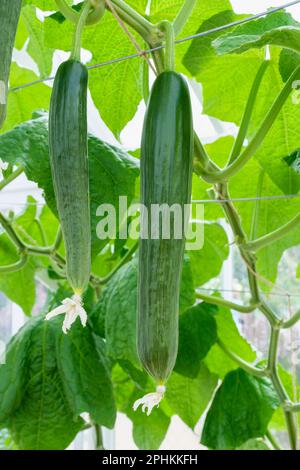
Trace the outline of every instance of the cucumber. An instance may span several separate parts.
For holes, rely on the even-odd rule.
[[[191,194],[193,159],[193,125],[190,94],[185,80],[177,73],[169,71],[159,75],[155,82],[151,93],[144,124],[141,151],[141,202],[151,215],[151,205],[156,204],[180,205],[182,212],[185,204],[190,204]],[[179,292],[185,243],[185,238],[174,239],[174,225],[171,218],[171,239],[163,239],[160,226],[158,239],[151,239],[151,216],[147,227],[146,217],[141,216],[141,233],[147,234],[148,239],[141,237],[139,251],[138,302],[137,327],[137,347],[139,358],[144,368],[155,380],[159,387],[165,384],[175,365],[178,347]]]
[[[88,74],[86,67],[78,61],[69,60],[60,65],[56,75],[50,104],[49,123],[49,140],[51,169],[58,212],[66,249],[66,271],[68,280],[76,295],[81,296],[89,283],[91,264],[91,240],[89,194],[88,164],[87,153],[87,96]]]
[[[12,55],[16,32],[21,10],[22,0],[0,0],[0,129],[1,129],[5,120],[6,116],[7,102],[8,84]]]

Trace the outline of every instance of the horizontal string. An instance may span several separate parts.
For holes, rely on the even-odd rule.
[[[252,197],[244,197],[225,199],[219,200],[215,199],[209,200],[204,199],[196,200],[191,201],[192,204],[200,203],[205,204],[221,204],[235,202],[249,202],[264,201],[287,200],[293,199],[300,198],[300,194],[292,194],[290,195],[276,195],[272,196]],[[24,203],[18,203],[7,201],[9,202],[0,202],[0,205],[24,206],[34,205],[44,207],[44,203],[37,203],[32,202]]]
[[[251,17],[244,18],[209,30],[191,35],[184,38],[178,39],[174,43],[179,44],[189,41],[222,31],[226,30],[232,27],[240,25],[271,14],[284,9],[295,5],[300,3],[300,0],[295,0],[285,4],[251,16]],[[141,52],[128,55],[113,59],[86,67],[90,70],[102,67],[144,56],[152,53],[159,50],[164,49],[165,45],[161,45],[154,48],[148,49]],[[22,85],[16,86],[9,89],[11,92],[49,81],[53,81],[55,77],[51,76],[46,78],[35,80]]]
[[[230,293],[243,294],[247,294],[251,295],[251,291],[249,290],[242,290],[228,289],[224,289],[204,288],[200,287],[195,290],[197,291],[211,292],[222,293]],[[271,292],[267,295],[273,296],[284,297],[288,298],[293,297],[300,297],[300,294],[292,293],[285,293]]]

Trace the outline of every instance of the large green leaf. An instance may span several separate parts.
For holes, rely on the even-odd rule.
[[[217,309],[211,310],[217,325],[217,335],[226,346],[240,357],[249,362],[253,362],[256,358],[256,354],[246,340],[240,333],[233,319],[231,312],[227,308],[219,307]],[[210,350],[204,360],[210,371],[216,374],[221,378],[223,378],[230,371],[237,368],[237,364],[230,359],[221,349],[216,343]]]
[[[137,277],[138,263],[136,258],[135,258],[119,270],[109,282],[99,302],[94,311],[92,320],[96,331],[101,335],[105,335],[109,355],[115,359],[128,361],[140,368],[136,350],[136,316],[137,294]],[[189,274],[188,264],[188,260],[185,258],[181,290],[181,299],[180,304],[185,308],[194,304],[194,289],[192,281]]]
[[[196,251],[189,251],[188,254],[190,260],[192,273],[195,286],[201,286],[211,279],[217,276],[220,272],[224,262],[228,256],[229,250],[227,235],[223,228],[218,223],[204,223],[204,244],[202,248]]]
[[[279,11],[262,18],[255,20],[237,27],[231,32],[216,39],[213,43],[216,50],[219,54],[236,53],[244,52],[252,48],[259,48],[269,44],[277,45],[283,47],[295,50],[300,52],[299,44],[300,30],[299,24],[293,19],[292,15],[283,11]]]
[[[102,118],[118,138],[125,125],[134,117],[142,97],[142,81],[143,59],[138,58],[100,67],[91,70],[89,84],[92,98]],[[84,48],[90,51],[92,55],[92,59],[89,65],[98,64],[133,54],[137,51],[128,37],[114,17],[107,12],[99,24],[85,29],[82,43]],[[45,44],[50,48],[62,49],[67,51],[71,50],[74,27],[68,22],[62,22],[56,21],[56,17],[51,16],[45,19]],[[131,31],[142,48],[143,44],[135,33]]]
[[[31,328],[29,351],[27,358],[27,365],[26,378],[21,403],[14,413],[10,416],[9,425],[14,440],[20,449],[41,450],[54,450],[65,449],[70,443],[82,427],[83,423],[81,418],[75,419],[63,390],[63,384],[57,366],[55,350],[56,336],[59,327],[56,322],[45,322],[43,317],[38,317],[28,324]]]
[[[202,67],[207,67],[209,62],[210,58],[215,56],[215,50],[212,44],[213,40],[219,37],[223,33],[219,31],[203,37],[199,37],[192,40],[183,59],[183,63],[186,68],[191,74],[192,76],[196,76],[201,71]],[[237,20],[239,17],[231,10],[226,10],[218,13],[202,23],[197,32],[197,34],[225,25]]]
[[[68,335],[60,335],[58,338],[57,348],[59,370],[60,370],[66,395],[70,406],[76,416],[80,415],[83,412],[88,412],[92,420],[111,429],[114,425],[116,414],[111,381],[106,366],[105,360],[99,348],[96,347],[95,340],[89,328],[82,329],[81,325],[76,324],[71,330]]]
[[[176,373],[172,374],[168,382],[166,395],[166,399],[175,415],[176,414],[191,428],[193,429],[199,420],[202,414],[205,410],[212,397],[214,391],[217,385],[218,379],[216,375],[210,373],[203,363],[198,374],[195,378],[184,377]]]
[[[267,201],[248,203],[237,202],[236,206],[242,220],[243,226],[249,238],[258,238],[271,232],[287,222],[297,215],[300,209],[300,201],[296,199],[290,200],[280,199],[269,202]],[[237,176],[232,179],[229,185],[232,197],[253,197],[261,197],[282,195],[282,194],[267,173],[261,168],[257,162],[251,161],[246,166]],[[299,244],[300,240],[299,230],[296,228],[283,238],[260,250],[257,254],[259,274],[272,282],[276,281],[278,266],[280,260],[285,250],[291,247]],[[270,286],[262,281],[260,286],[266,290],[270,290]],[[299,177],[292,168],[290,171],[295,173],[295,178]],[[280,177],[280,170],[278,173],[278,180]]]
[[[25,391],[25,386],[27,379],[29,355],[30,337],[32,329],[32,325],[27,325],[19,331],[18,335],[11,340],[7,348],[5,360],[5,363],[0,366],[0,427],[2,427],[11,414],[17,409],[21,402]]]
[[[52,60],[54,49],[51,49],[45,46],[44,41],[43,27],[43,23],[37,18],[36,13],[36,9],[33,5],[29,5],[22,8],[22,11],[20,21],[23,22],[28,33],[29,38],[29,42],[27,47],[27,51],[37,64],[41,77],[44,78],[48,77],[50,75],[52,67]]]
[[[202,303],[204,304],[199,304],[183,313],[180,317],[179,328],[179,343],[177,360],[175,367],[175,371],[185,376],[195,378],[199,373],[201,364],[200,363],[206,356],[216,341],[217,337],[217,329],[215,320],[211,312],[215,313],[216,307]]]
[[[50,88],[42,83],[38,83],[38,84],[20,89],[11,90],[8,96],[8,106],[7,117],[2,129],[1,132],[2,133],[27,120],[31,118],[33,111],[37,109],[48,109],[50,101]],[[16,63],[12,63],[10,73],[9,84],[11,89],[27,84],[38,79],[34,72],[24,68],[19,67]]]
[[[201,25],[212,17],[217,14],[231,9],[231,3],[227,0],[207,0],[204,2],[201,0],[197,0],[191,16],[182,31],[179,37],[186,37],[196,33]],[[180,9],[184,5],[184,0],[165,0],[162,2],[159,0],[151,0],[151,9],[150,18],[152,22],[157,23],[165,19],[173,21]],[[186,72],[188,71],[182,66],[181,61],[185,54],[189,46],[189,41],[176,45],[176,55],[177,69]]]
[[[138,161],[123,151],[107,144],[93,136],[89,136],[89,156],[90,190],[92,234],[92,246],[93,254],[97,254],[109,241],[98,239],[96,231],[98,220],[96,216],[97,208],[102,204],[110,204],[118,209],[119,205],[119,196],[127,196],[128,206],[135,194],[135,181],[139,173]],[[52,181],[49,156],[47,121],[47,115],[28,121],[0,136],[0,159],[13,164],[20,163],[24,166],[26,175],[28,179],[37,183],[44,191],[46,200],[50,208],[56,213],[56,206]]]
[[[0,273],[0,290],[12,301],[18,304],[23,310],[26,315],[30,315],[35,301],[35,281],[34,279],[36,267],[35,259],[30,257],[25,266],[20,270],[15,272],[5,273],[4,272]],[[0,236],[0,265],[3,266],[9,265],[17,262],[19,258],[19,255],[16,249],[5,233]]]
[[[279,401],[269,379],[252,377],[242,370],[238,369],[229,373],[220,387],[217,392],[207,415],[201,438],[201,443],[212,449],[233,449],[240,446],[252,438],[263,437],[267,430],[268,424],[275,410],[279,405]]]

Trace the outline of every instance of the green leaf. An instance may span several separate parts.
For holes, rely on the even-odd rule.
[[[66,395],[68,397],[69,405],[76,417],[84,412],[88,412],[93,420],[98,424],[105,426],[109,428],[113,428],[115,421],[116,413],[111,380],[106,366],[105,357],[95,345],[95,340],[89,328],[82,329],[81,325],[76,324],[72,328],[68,335],[59,335],[57,344],[58,364],[61,374]]]
[[[140,364],[137,356],[136,345],[136,331],[137,275],[137,259],[133,259],[118,271],[109,284],[105,292],[104,302],[106,303],[105,310],[105,336],[107,343],[107,349],[108,355],[117,360],[123,360],[131,362],[135,366],[140,368]]]
[[[211,310],[217,325],[217,335],[226,346],[243,359],[251,363],[256,359],[256,354],[253,350],[248,342],[241,335],[234,321],[230,309],[219,307],[214,310]],[[223,378],[230,371],[237,368],[237,364],[227,357],[217,344],[211,348],[204,361],[210,371],[216,374],[221,378]]]
[[[7,348],[6,354],[5,363],[0,366],[0,427],[2,427],[11,414],[18,408],[22,400],[25,390],[25,385],[27,380],[28,366],[28,358],[30,343],[30,337],[32,329],[31,324],[28,324],[20,330],[17,335],[12,338]]]
[[[220,36],[223,32],[219,31],[220,32],[213,33],[206,36],[193,39],[190,44],[183,59],[183,64],[192,76],[196,76],[202,69],[208,65],[210,58],[215,56],[215,50],[212,44],[213,40]],[[203,22],[197,31],[197,34],[226,25],[240,18],[240,16],[234,14],[233,10],[229,10],[225,11],[222,11]]]
[[[188,21],[182,31],[179,37],[183,38],[196,33],[199,29],[200,25],[219,13],[232,9],[229,0],[206,0],[205,2],[198,0]],[[173,21],[177,15],[185,0],[165,0],[162,2],[159,0],[152,0],[151,3],[150,20],[155,24],[165,19]],[[189,41],[176,46],[176,55],[177,69],[186,73],[186,69],[182,67],[181,62],[189,46]]]
[[[288,156],[284,157],[284,160],[288,165],[290,167],[298,174],[300,174],[300,148],[298,148],[290,154]]]
[[[59,450],[67,447],[82,427],[83,423],[81,418],[75,420],[63,391],[63,386],[57,366],[55,347],[58,327],[61,335],[60,326],[55,322],[47,322],[41,317],[37,317],[25,326],[31,329],[29,351],[27,358],[28,364],[26,372],[26,380],[23,392],[23,396],[19,407],[10,417],[8,426],[18,447],[23,450]]]
[[[195,378],[199,374],[200,368],[200,363],[206,356],[217,339],[217,329],[215,320],[211,312],[215,312],[217,307],[202,303],[188,310],[180,316],[179,325],[179,343],[177,360],[175,367],[175,371],[187,377]]]
[[[134,258],[119,270],[108,283],[103,293],[101,298],[92,315],[93,326],[96,332],[100,335],[105,336],[107,343],[108,353],[112,358],[131,362],[136,367],[140,368],[140,364],[137,357],[136,346],[136,316],[137,294],[137,279],[138,263],[137,258]],[[194,302],[194,288],[189,275],[188,260],[184,259],[187,265],[183,270],[183,274],[180,297],[180,305],[189,306],[187,300]]]
[[[261,439],[251,439],[245,443],[236,450],[242,451],[264,451],[271,450],[265,442]]]
[[[253,438],[263,437],[267,430],[268,424],[275,410],[279,405],[279,401],[269,379],[252,377],[242,370],[238,369],[229,373],[220,387],[217,392],[207,415],[201,438],[201,443],[206,446],[212,449],[233,449],[240,446],[244,443]]]
[[[283,11],[279,11],[264,17],[236,27],[233,31],[216,39],[213,44],[219,54],[236,53],[244,52],[252,48],[260,48],[268,44],[271,44],[295,50],[300,52],[299,43],[300,31],[299,24],[293,19],[292,15]]]
[[[300,207],[300,199],[275,200],[270,203],[263,201],[256,203],[246,203],[240,202],[236,203],[236,207],[243,222],[243,227],[249,238],[258,238],[275,230],[290,220],[299,213]],[[282,195],[282,193],[274,183],[267,173],[252,159],[240,173],[232,179],[229,185],[231,197],[236,198],[241,197],[261,197]],[[276,281],[279,262],[284,252],[290,247],[297,246],[300,242],[300,237],[299,230],[295,229],[285,237],[260,250],[257,254],[258,263],[257,264],[259,274],[272,282]],[[268,292],[272,287],[264,282],[260,282],[261,288]],[[278,178],[282,181],[285,176],[278,167]],[[298,178],[300,177],[290,168],[290,182],[293,178],[292,173]],[[284,165],[288,168],[288,165],[284,162],[280,163]]]
[[[171,376],[168,382],[166,395],[166,399],[173,412],[179,416],[192,430],[196,425],[211,399],[218,382],[218,379],[216,375],[211,374],[204,364],[201,364],[198,375],[193,379],[174,373]]]
[[[138,161],[123,151],[107,144],[93,136],[89,136],[89,160],[91,216],[92,232],[92,251],[95,256],[109,241],[99,239],[96,232],[96,228],[99,221],[96,215],[97,208],[102,204],[111,204],[115,207],[119,208],[119,196],[127,196],[128,206],[129,206],[135,194],[135,181],[139,174]],[[14,164],[20,163],[24,166],[26,175],[28,179],[37,183],[44,191],[47,203],[54,213],[56,213],[56,206],[52,181],[49,157],[47,116],[45,115],[27,122],[0,136],[0,158],[4,161]]]
[[[96,68],[91,71],[89,84],[92,98],[102,118],[116,136],[119,137],[122,130],[125,126],[134,116],[142,97],[142,79],[143,59],[137,58]],[[85,29],[82,42],[84,48],[90,51],[92,55],[92,60],[89,65],[102,63],[136,53],[135,48],[128,37],[114,17],[107,12],[99,24]],[[71,47],[74,27],[69,22],[59,23],[49,16],[45,21],[45,42],[48,47],[70,51]],[[143,50],[144,45],[135,32],[130,30]]]
[[[286,82],[295,69],[300,65],[300,54],[288,49],[283,49],[280,54],[279,65],[279,69],[283,82]]]
[[[28,4],[32,4],[44,11],[55,10],[57,6],[55,0],[23,0],[24,5]]]
[[[29,37],[29,42],[27,47],[27,51],[34,60],[39,68],[40,76],[44,78],[49,76],[52,68],[52,60],[54,49],[47,48],[44,43],[44,30],[43,23],[37,18],[36,13],[36,7],[28,5],[22,9],[21,21],[23,21],[26,27]]]
[[[12,89],[8,95],[8,109],[6,121],[0,133],[2,133],[27,120],[31,118],[32,112],[37,109],[48,109],[50,100],[50,88],[42,83],[40,83],[29,87],[13,90]],[[16,63],[12,63],[11,68],[9,82],[11,89],[31,82],[37,80],[38,77],[31,71],[27,69],[19,67]]]
[[[8,273],[0,273],[0,290],[12,301],[18,304],[23,310],[26,315],[30,315],[35,301],[35,276],[36,264],[34,259],[30,257],[25,266],[19,271]],[[15,263],[19,260],[19,256],[17,250],[9,239],[5,233],[0,236],[0,265],[4,266]]]
[[[224,262],[228,256],[229,252],[228,241],[226,233],[222,227],[216,223],[208,224],[204,223],[204,245],[202,249],[195,251],[189,251],[188,254],[190,260],[192,273],[195,286],[201,286],[211,279],[217,276],[220,272]]]

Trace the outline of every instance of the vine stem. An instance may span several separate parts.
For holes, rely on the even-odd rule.
[[[260,147],[265,138],[272,126],[283,106],[293,90],[292,84],[296,80],[300,78],[300,66],[298,66],[294,72],[293,72],[281,91],[273,104],[261,126],[245,150],[229,165],[225,169],[210,175],[204,175],[203,178],[206,182],[215,183],[226,181],[244,167],[244,166]]]
[[[76,25],[72,50],[71,59],[78,61],[80,61],[81,46],[82,34],[85,24],[87,18],[91,8],[90,0],[85,0],[81,13],[77,22]]]
[[[116,9],[113,4],[110,0],[105,0],[105,2],[110,11],[120,25],[123,30],[128,37],[139,54],[143,57],[145,61],[155,74],[156,72],[149,59],[148,58],[147,54],[142,50],[137,41],[133,35],[129,30],[124,22],[116,10]]]
[[[66,0],[55,0],[58,8],[65,18],[72,22],[72,23],[77,24],[80,14],[69,5]],[[86,25],[89,26],[93,25],[99,21],[103,15],[105,8],[104,4],[104,0],[99,0],[99,6],[94,6],[93,4],[94,9],[89,14],[86,20]]]
[[[166,20],[162,21],[159,25],[160,29],[164,31],[165,33],[165,57],[164,70],[167,71],[173,71],[175,67],[175,37],[173,25],[168,21]]]
[[[264,60],[260,66],[257,73],[252,86],[242,120],[237,137],[230,155],[228,164],[233,163],[239,155],[242,149],[248,130],[254,107],[259,89],[263,78],[270,61]]]
[[[282,450],[281,447],[273,435],[269,430],[267,430],[266,435],[267,438],[275,450]]]
[[[13,181],[19,176],[23,173],[24,169],[22,166],[20,166],[6,178],[0,181],[0,191]]]
[[[128,262],[136,251],[138,247],[138,243],[137,241],[121,260],[112,270],[108,275],[103,278],[100,278],[93,276],[92,280],[94,280],[95,285],[103,285],[107,284],[110,280],[122,266]]]
[[[283,323],[282,328],[284,329],[288,329],[294,326],[300,319],[300,309],[298,312],[294,314],[291,318]]]
[[[298,214],[287,223],[279,228],[255,240],[247,242],[244,246],[246,250],[255,252],[279,240],[284,237],[290,232],[296,228],[300,223],[300,214]]]
[[[278,329],[271,328],[271,337],[269,349],[268,362],[268,369],[270,374],[270,378],[276,391],[282,405],[285,417],[288,432],[291,448],[293,450],[297,450],[297,424],[293,413],[285,408],[285,404],[289,402],[289,397],[282,383],[278,374],[277,365],[278,346],[279,342],[280,330]]]
[[[175,19],[173,24],[174,28],[175,37],[177,37],[181,33],[185,26],[188,20],[191,15],[196,4],[197,0],[185,0],[185,2]]]
[[[252,313],[255,309],[259,307],[259,304],[255,303],[252,304],[248,306],[239,305],[230,301],[224,299],[220,297],[206,295],[196,292],[196,296],[197,298],[202,300],[205,302],[227,308],[232,309],[241,313],[246,313],[244,314]]]
[[[260,369],[245,361],[228,348],[218,337],[217,342],[217,343],[226,355],[239,365],[240,369],[241,368],[250,374],[257,377],[266,377],[266,370],[264,369]]]

